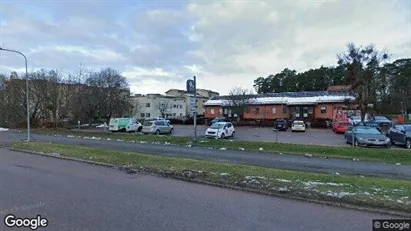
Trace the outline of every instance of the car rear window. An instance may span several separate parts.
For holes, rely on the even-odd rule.
[[[146,121],[145,123],[144,121],[144,126],[151,126],[153,122],[154,121]]]
[[[304,123],[299,121],[295,121],[294,124],[299,125],[304,125]]]

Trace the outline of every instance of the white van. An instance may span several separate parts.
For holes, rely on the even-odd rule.
[[[132,132],[141,131],[142,127],[142,124],[135,119],[133,118],[111,118],[109,124],[109,130],[113,132],[119,132],[117,131],[124,132]]]

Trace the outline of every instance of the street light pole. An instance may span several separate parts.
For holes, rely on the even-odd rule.
[[[3,48],[0,47],[0,51],[5,51],[19,54],[24,57],[25,63],[26,82],[26,98],[27,116],[27,141],[30,141],[30,112],[29,95],[29,87],[28,74],[28,70],[27,59],[25,55],[21,52],[16,50],[12,50]]]

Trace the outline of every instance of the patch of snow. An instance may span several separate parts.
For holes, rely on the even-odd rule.
[[[8,128],[4,128],[0,127],[0,131],[9,131],[9,129]]]
[[[308,153],[303,156],[310,158],[312,157],[312,154],[308,154]]]
[[[122,142],[125,140],[117,139],[117,141]]]
[[[74,138],[76,136],[72,135],[69,135],[66,137],[70,138]]]
[[[245,179],[248,180],[253,180],[257,179],[262,180],[266,180],[267,178],[263,176],[245,176]]]
[[[339,183],[327,182],[311,181],[303,182],[305,181],[300,181],[302,184],[309,188],[312,187],[323,185],[332,186],[338,186],[340,187],[345,186],[349,186],[349,184]]]
[[[293,182],[291,180],[281,179],[276,179],[277,181],[282,182],[288,183]]]
[[[209,141],[201,140],[200,143],[207,143]]]
[[[359,159],[354,158],[351,160],[355,161],[359,161]]]
[[[185,147],[192,147],[192,145],[188,145]]]
[[[345,192],[333,192],[329,190],[330,191],[320,193],[322,194],[326,194],[324,195],[340,198],[349,196],[353,196],[357,195],[357,193]]]
[[[109,141],[112,139],[110,138],[105,139]]]
[[[230,174],[228,173],[220,173],[221,176],[230,176]]]
[[[401,165],[401,163],[396,163],[396,165]]]
[[[336,172],[335,175],[340,175],[340,173]]]
[[[138,143],[144,144],[148,142],[145,141],[141,141]]]
[[[263,151],[264,150],[261,146],[259,149],[259,151]]]
[[[227,150],[227,148],[223,147],[218,150]]]
[[[244,151],[245,149],[240,147],[239,150]]]

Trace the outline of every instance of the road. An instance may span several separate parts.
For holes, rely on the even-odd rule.
[[[323,173],[337,173],[351,175],[358,175],[382,177],[394,179],[398,179],[411,180],[411,168],[406,165],[398,166],[394,164],[387,164],[374,162],[358,161],[353,161],[348,159],[318,158],[308,158],[303,156],[289,155],[276,155],[268,153],[258,152],[247,152],[238,150],[215,150],[198,147],[188,147],[133,143],[114,141],[90,140],[75,138],[70,138],[63,136],[49,136],[38,134],[33,134],[33,138],[38,141],[59,143],[63,144],[76,145],[113,150],[137,152],[149,154],[178,157],[183,157],[196,159],[216,161],[220,162],[252,165],[292,170]],[[18,141],[25,138],[25,134],[13,131],[0,133],[0,145],[8,145],[13,142]]]
[[[3,220],[9,212],[19,217],[34,217],[38,215],[48,219],[49,226],[37,230],[85,230],[94,231],[113,230],[117,231],[146,230],[154,231],[159,230],[194,230],[199,231],[220,230],[224,231],[257,230],[305,231],[309,230],[322,231],[342,231],[371,230],[372,224],[371,220],[378,218],[395,218],[387,216],[365,212],[259,195],[243,192],[139,174],[131,175],[112,169],[75,162],[13,152],[0,148],[0,216]],[[1,221],[0,230],[8,230]]]

